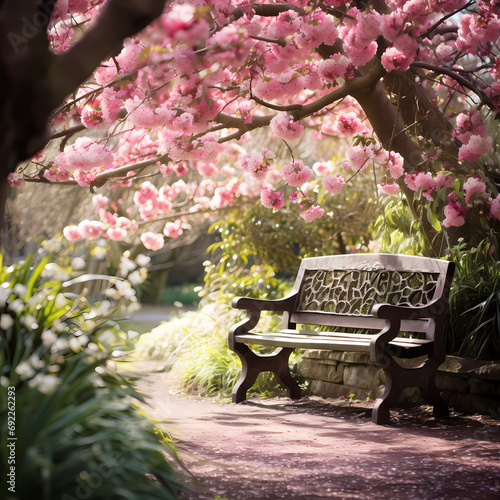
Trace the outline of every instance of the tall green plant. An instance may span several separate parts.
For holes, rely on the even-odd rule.
[[[454,248],[452,252],[452,257],[456,264],[455,277],[451,291],[449,307],[449,318],[446,329],[447,349],[449,353],[455,353],[461,356],[483,359],[500,360],[500,263],[497,252],[498,246],[494,246],[488,241],[483,241],[477,248],[467,249],[465,244]]]
[[[5,395],[1,398],[0,413],[1,476],[5,479],[13,466],[13,483],[7,491],[7,499],[26,500],[35,498],[45,500],[78,498],[147,500],[176,498],[183,478],[178,472],[177,459],[171,442],[139,411],[135,400],[144,401],[131,382],[110,368],[114,350],[126,347],[113,322],[97,317],[83,299],[76,302],[67,297],[60,282],[42,280],[50,258],[46,257],[37,262],[32,256],[24,262],[0,270],[0,368],[0,382]]]

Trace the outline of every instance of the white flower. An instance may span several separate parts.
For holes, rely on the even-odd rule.
[[[129,330],[127,333],[129,339],[132,340],[135,338],[139,337],[139,333],[137,331]]]
[[[88,344],[90,339],[89,338],[87,335],[81,335],[77,337],[81,347],[85,347]]]
[[[105,330],[99,337],[99,341],[102,345],[107,346],[111,346],[115,341],[115,334],[110,330]]]
[[[18,298],[9,303],[8,308],[12,311],[16,313],[21,313],[24,309],[25,305],[23,301],[19,298]]]
[[[56,307],[61,308],[65,306],[68,302],[67,300],[62,293],[60,293],[56,296],[55,303]]]
[[[0,330],[6,331],[7,330],[14,324],[14,321],[12,317],[8,314],[3,314],[1,315],[0,316]]]
[[[128,276],[128,279],[132,285],[138,285],[144,282],[147,276],[145,272],[143,277],[143,273],[141,273],[141,270],[137,270],[133,272]]]
[[[16,368],[15,371],[19,376],[24,378],[28,378],[32,377],[35,373],[35,372],[29,362],[25,361],[19,363]]]
[[[41,392],[45,394],[51,394],[61,382],[57,376],[53,375],[48,375],[38,374],[28,383],[30,387],[35,387]]]
[[[29,314],[25,315],[20,318],[20,323],[24,326],[29,330],[33,330],[37,328],[39,326],[36,320],[36,318]]]
[[[110,288],[105,291],[105,295],[110,298],[115,300],[119,300],[120,298],[120,294],[116,288]]]
[[[71,267],[75,270],[80,270],[84,269],[86,265],[86,261],[82,258],[80,257],[76,257],[71,260]]]
[[[137,268],[137,266],[133,261],[129,259],[125,256],[120,257],[120,263],[118,271],[119,275],[124,277],[128,275],[129,273]]]
[[[70,349],[74,352],[79,352],[79,351],[81,347],[79,339],[78,339],[75,337],[71,336],[68,340],[68,342]]]
[[[45,366],[45,362],[39,358],[39,356],[35,353],[33,353],[28,359],[28,361],[33,368],[38,370],[44,367]]]
[[[62,282],[67,280],[70,278],[69,274],[65,271],[61,267],[54,263],[48,263],[42,272],[42,277],[48,279]]]
[[[51,353],[54,353],[60,351],[64,351],[68,349],[69,345],[67,339],[61,337],[60,336],[52,346],[51,349]]]
[[[8,284],[4,283],[0,286],[0,307],[3,307],[12,293],[11,289],[4,286]]]
[[[6,387],[10,386],[10,381],[7,377],[3,376],[1,377],[0,378],[0,385],[4,387]]]
[[[147,266],[150,263],[151,259],[150,257],[143,254],[139,254],[135,259],[135,263],[136,262],[138,266],[143,267]]]
[[[56,334],[50,329],[46,329],[42,332],[41,337],[42,341],[44,345],[49,346],[56,342],[58,338]]]
[[[24,299],[28,291],[28,287],[20,283],[18,283],[14,286],[13,291],[18,297]]]

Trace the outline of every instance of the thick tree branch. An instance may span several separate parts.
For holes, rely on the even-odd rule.
[[[124,39],[133,35],[142,30],[162,13],[166,0],[108,0],[97,20],[94,24],[77,43],[66,52],[56,57],[52,70],[53,83],[52,90],[52,107],[56,106],[71,92],[87,79],[101,62],[112,54],[116,54],[121,50]]]

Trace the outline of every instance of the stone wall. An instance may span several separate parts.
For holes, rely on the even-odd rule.
[[[353,393],[355,399],[374,399],[382,393],[385,382],[385,372],[369,360],[369,353],[351,352],[338,352],[319,350],[307,350],[304,354],[298,368],[301,375],[310,381],[310,390],[314,395],[335,398],[348,397]],[[488,362],[449,356],[437,371],[436,384],[441,391],[442,396],[455,411],[469,413],[488,413],[496,418],[500,418],[500,362]],[[423,402],[418,388],[409,388],[401,396],[400,403],[414,403]],[[425,358],[399,359],[399,363],[406,367],[418,366]]]

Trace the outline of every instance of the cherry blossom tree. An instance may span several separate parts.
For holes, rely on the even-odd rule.
[[[5,119],[2,146],[5,173],[14,187],[33,182],[77,184],[92,191],[97,219],[76,222],[64,230],[68,240],[106,238],[122,242],[140,230],[143,246],[155,251],[187,229],[190,214],[219,210],[243,199],[257,199],[273,212],[292,205],[306,222],[328,216],[322,206],[324,198],[337,195],[360,178],[360,172],[371,169],[380,197],[398,197],[406,204],[425,239],[425,254],[442,255],[446,237],[450,243],[465,235],[472,244],[496,232],[500,218],[498,147],[496,118],[500,107],[500,8],[495,1],[433,0],[347,2],[340,0],[296,0],[281,2],[231,0],[161,1],[63,0],[2,4],[3,42],[9,87],[2,104]],[[104,186],[134,188],[133,206],[125,207],[98,192]],[[260,128],[286,145],[285,154],[276,155],[275,147],[251,139]],[[32,13],[46,12],[45,23],[28,37],[26,9]],[[316,156],[298,145],[315,141],[333,144],[330,153]],[[163,232],[148,230],[146,222],[165,221]]]

